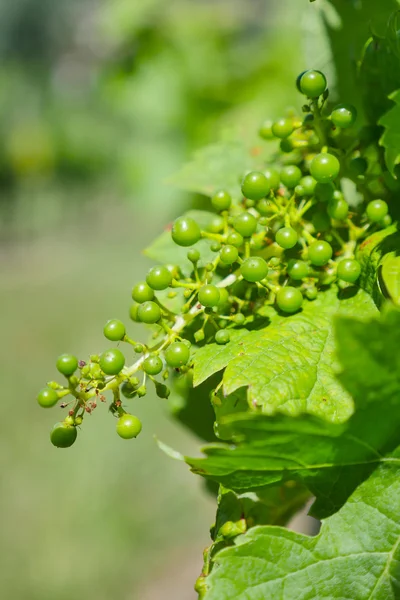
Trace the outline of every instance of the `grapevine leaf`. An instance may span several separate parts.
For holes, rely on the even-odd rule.
[[[397,351],[400,341],[400,311],[389,311],[381,321],[375,320],[368,323],[342,317],[338,319],[339,359],[344,368],[340,378],[353,396],[358,408],[346,424],[334,424],[308,416],[293,418],[285,416],[268,417],[256,414],[233,415],[224,419],[225,434],[230,429],[231,444],[213,444],[203,449],[206,458],[186,459],[192,470],[239,493],[257,490],[293,479],[303,481],[317,499],[312,512],[319,517],[330,515],[343,505],[349,495],[376,467],[385,455],[398,446],[400,437],[400,359]]]
[[[296,415],[305,412],[323,417],[332,422],[344,422],[352,413],[353,403],[349,394],[335,377],[335,342],[333,324],[335,315],[355,315],[364,314],[366,319],[377,313],[370,296],[362,290],[347,295],[333,289],[319,294],[315,302],[305,302],[303,311],[290,317],[274,316],[269,326],[257,331],[240,330],[226,346],[210,344],[198,350],[194,356],[194,385],[198,385],[213,374],[225,368],[223,376],[223,393],[228,395],[243,387],[247,388],[248,403],[251,410],[271,414],[278,411],[291,415]]]
[[[262,166],[264,157],[259,148],[252,149],[251,145],[235,139],[228,139],[205,147],[196,152],[192,161],[185,165],[180,172],[170,178],[170,182],[176,186],[187,191],[199,193],[210,196],[219,189],[225,189],[236,199],[241,198],[239,175]]]
[[[264,526],[256,527],[237,537],[235,545],[222,550],[214,556],[214,566],[207,580],[204,600],[258,600],[269,598],[284,600],[307,600],[311,598],[356,598],[360,600],[394,600],[399,598],[400,588],[400,501],[400,460],[398,452],[392,463],[382,464],[353,494],[339,512],[324,521],[319,535],[312,538],[278,527]]]
[[[182,247],[174,243],[171,237],[170,228],[161,234],[144,252],[146,255],[154,260],[163,264],[167,263],[178,266],[185,275],[191,273],[193,269],[193,265],[187,258],[188,248]],[[214,259],[215,255],[210,249],[210,240],[206,239],[202,239],[192,247],[197,249],[200,253],[201,258],[199,262],[199,266],[203,266]],[[187,212],[184,216],[192,218],[199,224],[202,229],[206,229],[216,214],[206,211],[192,210]]]
[[[360,262],[362,268],[359,283],[363,289],[372,295],[378,307],[382,304],[383,296],[381,287],[377,276],[379,268],[383,261],[384,257],[390,253],[400,253],[400,234],[396,224],[383,230],[376,232],[363,241],[358,250],[356,259]]]
[[[394,175],[395,167],[400,161],[400,90],[396,90],[390,97],[395,104],[390,110],[384,114],[380,120],[380,125],[384,126],[384,132],[379,143],[385,148],[385,156],[386,164],[390,172]]]
[[[393,301],[395,305],[400,306],[400,256],[397,256],[393,253],[389,253],[383,258],[380,270],[378,274],[381,289],[382,289],[385,295]]]

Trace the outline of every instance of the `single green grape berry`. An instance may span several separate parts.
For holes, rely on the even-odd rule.
[[[315,70],[308,70],[302,74],[299,82],[299,86],[302,93],[306,96],[310,98],[316,98],[324,93],[326,89],[327,85],[326,77],[321,71]]]
[[[220,215],[213,215],[206,228],[208,232],[214,233],[218,233],[222,231],[223,230],[225,226],[225,222],[224,218]]]
[[[63,354],[57,358],[56,367],[59,372],[67,377],[71,376],[78,368],[78,361],[76,357],[70,354]]]
[[[297,76],[296,81],[296,87],[299,92],[302,93],[300,86],[301,77],[306,73],[306,70],[304,70]]]
[[[213,252],[219,252],[219,251],[221,248],[221,243],[217,241],[213,241],[210,246],[210,250]]]
[[[148,324],[153,324],[159,321],[161,317],[161,310],[159,306],[155,302],[151,301],[147,301],[140,305],[138,309],[138,317],[141,322]]]
[[[136,395],[137,387],[139,386],[133,386],[131,382],[130,381],[126,381],[122,384],[121,388],[121,392],[124,397],[129,399],[134,397]]]
[[[208,284],[201,287],[198,293],[198,299],[201,304],[206,307],[213,307],[218,305],[220,298],[220,293],[218,288],[212,284]]]
[[[188,251],[187,256],[188,260],[195,264],[196,263],[200,260],[200,252],[196,249],[193,248]]]
[[[338,104],[333,110],[331,114],[331,119],[335,126],[344,129],[349,127],[353,125],[356,120],[357,116],[357,111],[355,107],[349,104]]]
[[[181,342],[174,342],[166,349],[164,353],[165,359],[167,363],[170,367],[177,368],[181,367],[185,365],[189,362],[190,356],[190,350],[185,343]]]
[[[308,300],[312,301],[316,299],[318,294],[318,290],[315,286],[311,286],[306,289],[305,294]]]
[[[328,213],[333,219],[340,220],[344,220],[347,218],[349,210],[349,206],[342,196],[338,198],[335,198],[329,203],[328,208]]]
[[[318,182],[323,183],[328,183],[333,180],[338,176],[340,169],[340,164],[338,159],[334,155],[327,153],[320,153],[315,156],[312,160],[310,166],[310,170],[311,174]]]
[[[280,149],[282,153],[287,153],[287,154],[291,153],[294,149],[293,141],[289,138],[284,138],[286,139],[282,139],[280,143]]]
[[[244,244],[244,239],[242,235],[236,231],[234,231],[228,236],[227,241],[228,244],[236,247],[239,248]]]
[[[284,227],[279,229],[275,236],[276,243],[284,249],[288,249],[293,248],[296,244],[298,240],[298,236],[296,231],[291,227]]]
[[[136,283],[132,290],[132,298],[135,302],[142,303],[146,301],[153,300],[154,296],[154,290],[144,281]]]
[[[299,260],[293,259],[288,262],[287,271],[290,277],[295,281],[305,279],[309,274],[309,268],[306,262]]]
[[[316,232],[325,232],[329,230],[331,226],[331,221],[329,216],[325,210],[320,209],[315,211],[312,217],[311,221],[313,225]]]
[[[321,202],[328,203],[333,199],[335,191],[334,186],[330,183],[317,183],[314,189],[314,194],[317,199]]]
[[[332,246],[326,241],[321,240],[312,243],[308,249],[308,257],[311,263],[316,266],[322,266],[328,263],[332,257],[333,251]]]
[[[83,417],[81,416],[76,416],[75,419],[75,425],[77,426],[81,425],[83,421]]]
[[[379,223],[382,228],[385,228],[390,226],[392,222],[392,219],[390,215],[388,213]]]
[[[268,183],[269,188],[272,190],[276,190],[279,188],[280,184],[280,175],[277,169],[270,167],[269,167],[263,171],[264,175]]]
[[[223,190],[218,190],[214,195],[211,200],[212,206],[218,211],[224,211],[229,209],[231,205],[232,200],[231,196],[227,191]]]
[[[75,441],[77,437],[77,431],[75,425],[70,425],[64,422],[57,422],[54,426],[50,434],[50,440],[53,445],[59,448],[66,448],[71,446]]]
[[[149,270],[146,279],[147,284],[154,290],[163,290],[169,287],[172,281],[173,276],[167,266],[155,266]]]
[[[367,215],[370,221],[374,223],[381,221],[388,213],[388,207],[387,203],[383,200],[378,199],[372,201],[368,203],[366,210]]]
[[[255,206],[255,201],[253,200],[246,199],[245,202],[245,207],[247,208],[251,208]]]
[[[350,283],[354,283],[359,277],[361,273],[361,267],[360,263],[356,260],[352,259],[343,259],[338,263],[337,268],[337,274],[338,278],[346,282]]]
[[[201,329],[194,333],[194,338],[197,343],[199,343],[201,342],[205,339],[205,335],[203,330]]]
[[[276,209],[269,199],[263,198],[257,204],[257,211],[262,215],[270,216],[276,212]],[[260,219],[259,223],[262,224]]]
[[[246,319],[243,313],[236,313],[238,314],[234,315],[233,320],[235,324],[240,326],[243,325]]]
[[[221,329],[215,333],[215,342],[220,345],[224,345],[230,342],[230,334],[228,330],[224,329]]]
[[[120,320],[116,319],[112,319],[107,322],[104,327],[103,333],[106,338],[111,341],[121,341],[124,337],[126,332],[124,324]]]
[[[162,370],[163,369],[163,365],[162,361],[159,356],[155,355],[149,355],[144,361],[142,366],[145,373],[149,375],[155,375],[159,374]]]
[[[355,157],[350,160],[349,164],[349,168],[352,173],[356,176],[361,176],[365,174],[368,168],[368,164],[367,160],[363,157],[359,156],[360,157]]]
[[[123,439],[129,439],[136,438],[140,433],[142,429],[142,424],[140,420],[136,416],[125,413],[118,419],[116,427],[117,434]]]
[[[231,245],[225,245],[222,249],[220,253],[220,258],[222,262],[223,263],[229,265],[233,264],[238,258],[238,250],[235,246]]]
[[[139,305],[137,304],[133,304],[130,306],[129,313],[129,317],[130,317],[132,321],[137,322],[141,321],[140,320],[138,315],[138,311]]]
[[[49,408],[54,406],[58,402],[59,398],[57,392],[50,388],[46,387],[39,391],[37,397],[37,401],[41,407],[45,408]]]
[[[276,298],[277,305],[279,309],[286,313],[290,314],[296,312],[301,308],[303,301],[303,297],[299,289],[291,286],[287,286],[281,288],[278,292]]]
[[[292,189],[296,187],[299,183],[302,177],[301,170],[295,165],[287,165],[281,170],[280,177],[281,181],[287,188]]]
[[[269,194],[270,190],[270,187],[266,178],[264,174],[256,171],[252,171],[245,176],[242,183],[241,189],[244,196],[246,198],[254,200],[259,200]]]
[[[257,220],[251,213],[247,212],[243,212],[236,217],[233,224],[234,229],[244,237],[250,237],[256,231],[257,225]]]
[[[262,123],[262,124],[259,130],[259,135],[262,139],[267,140],[271,140],[275,137],[272,131],[272,125],[273,125],[272,121],[268,120],[267,120]]]
[[[201,231],[199,226],[195,220],[189,217],[183,216],[175,220],[171,231],[171,235],[173,240],[177,245],[186,247],[187,246],[192,246],[200,240],[201,236]]]
[[[282,118],[272,124],[271,130],[274,136],[280,139],[284,139],[288,137],[292,134],[294,129],[292,119]]]
[[[221,287],[217,289],[219,289],[220,297],[218,304],[219,307],[222,307],[228,304],[229,302],[229,294],[228,290],[224,287]]]
[[[144,384],[137,389],[137,394],[139,398],[144,397],[146,395],[147,391],[146,387]]]
[[[296,195],[300,197],[301,197],[305,196],[304,189],[301,184],[300,186],[300,184],[296,186],[294,190]]]
[[[245,259],[241,266],[241,273],[244,279],[249,282],[256,282],[260,281],[265,278],[268,272],[268,266],[265,260],[261,257],[254,256],[249,258]]]
[[[123,368],[125,364],[125,358],[123,354],[118,348],[113,348],[109,350],[104,352],[100,357],[100,367],[106,375],[115,375],[119,373]]]
[[[64,423],[68,425],[75,425],[75,420],[73,416],[71,415],[67,415],[64,420]]]
[[[300,185],[302,186],[303,190],[303,194],[306,196],[313,196],[317,183],[317,181],[311,176],[304,176],[300,181]]]

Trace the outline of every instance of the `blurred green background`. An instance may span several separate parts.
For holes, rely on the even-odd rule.
[[[0,1],[0,180],[1,304],[3,413],[0,422],[1,467],[0,522],[0,576],[2,597],[12,600],[69,600],[72,594],[80,600],[153,600],[158,599],[189,600],[195,597],[192,586],[201,568],[203,547],[208,543],[208,529],[214,517],[214,500],[203,491],[200,481],[157,449],[153,433],[177,449],[195,452],[200,443],[170,419],[165,402],[150,395],[135,402],[134,412],[144,421],[144,433],[133,443],[116,438],[113,421],[103,405],[85,423],[77,444],[68,451],[55,450],[49,443],[48,432],[62,410],[42,411],[34,401],[38,389],[56,376],[55,359],[61,352],[73,352],[81,358],[106,348],[101,329],[107,318],[127,319],[131,285],[144,274],[150,263],[139,252],[191,198],[166,182],[197,147],[216,141],[223,130],[253,131],[264,118],[280,116],[286,107],[301,102],[292,83],[298,72],[310,66],[329,70],[329,56],[324,47],[316,5],[290,0],[15,0]],[[132,336],[144,335],[131,326]]]

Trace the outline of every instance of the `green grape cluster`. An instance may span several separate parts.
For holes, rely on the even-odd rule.
[[[46,409],[60,403],[69,410],[66,418],[54,426],[49,439],[55,446],[64,448],[73,445],[86,414],[92,413],[99,402],[106,402],[106,393],[111,392],[109,411],[117,419],[116,432],[122,439],[130,439],[138,436],[142,427],[140,420],[125,410],[125,402],[144,397],[151,382],[160,398],[167,398],[170,392],[166,381],[175,370],[184,373],[191,369],[194,347],[205,344],[228,345],[237,329],[250,324],[264,307],[270,306],[283,316],[288,316],[301,310],[304,302],[314,302],[320,289],[334,284],[343,287],[355,284],[361,273],[361,266],[355,258],[358,245],[367,235],[390,224],[387,202],[380,196],[388,195],[384,183],[386,175],[370,165],[370,149],[355,127],[357,120],[356,108],[345,103],[329,108],[327,80],[320,71],[307,71],[298,76],[297,87],[306,98],[301,117],[294,115],[263,123],[259,132],[262,139],[279,141],[279,146],[272,162],[245,174],[241,181],[242,198],[236,199],[225,189],[217,190],[211,199],[210,208],[216,212],[207,228],[185,215],[175,219],[170,232],[174,244],[186,249],[191,271],[183,273],[179,265],[157,265],[150,269],[145,279],[134,284],[129,315],[132,320],[151,326],[152,334],[148,342],[139,342],[130,338],[124,323],[117,319],[109,320],[104,327],[104,338],[118,344],[84,362],[69,354],[60,356],[56,364],[58,371],[67,379],[65,384],[50,382],[38,393],[37,402]],[[344,178],[352,181],[362,202],[350,205],[342,184]],[[214,257],[211,261],[202,258],[205,239]],[[128,352],[137,357],[127,362]]]

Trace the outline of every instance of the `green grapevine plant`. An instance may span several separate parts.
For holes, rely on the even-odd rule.
[[[202,173],[188,186],[208,196],[206,210],[192,210],[177,218],[146,252],[158,262],[133,288],[129,319],[150,326],[150,338],[140,342],[130,337],[128,324],[114,318],[104,325],[104,335],[111,347],[82,361],[66,353],[55,363],[65,382],[49,382],[36,397],[41,407],[50,408],[60,402],[68,414],[51,430],[50,443],[62,449],[79,442],[89,413],[106,400],[119,437],[129,440],[141,434],[142,424],[131,412],[152,385],[158,397],[167,399],[176,418],[209,443],[200,458],[186,458],[159,442],[162,448],[208,481],[208,488],[218,496],[217,517],[211,531],[212,544],[204,552],[204,568],[194,588],[204,600],[232,600],[339,598],[387,600],[400,597],[400,286],[400,235],[397,229],[400,189],[396,164],[400,158],[400,129],[399,92],[384,85],[374,90],[374,106],[361,107],[366,78],[377,75],[367,64],[375,59],[385,77],[385,65],[400,64],[400,50],[391,43],[394,17],[389,21],[387,38],[369,38],[359,62],[360,96],[332,102],[325,73],[307,69],[297,78],[297,88],[302,97],[302,112],[289,111],[281,118],[261,124],[258,143],[251,148],[227,144],[204,150],[181,174],[185,188],[193,170]],[[312,498],[311,514],[323,521],[320,533],[312,538],[285,529],[292,516]]]

